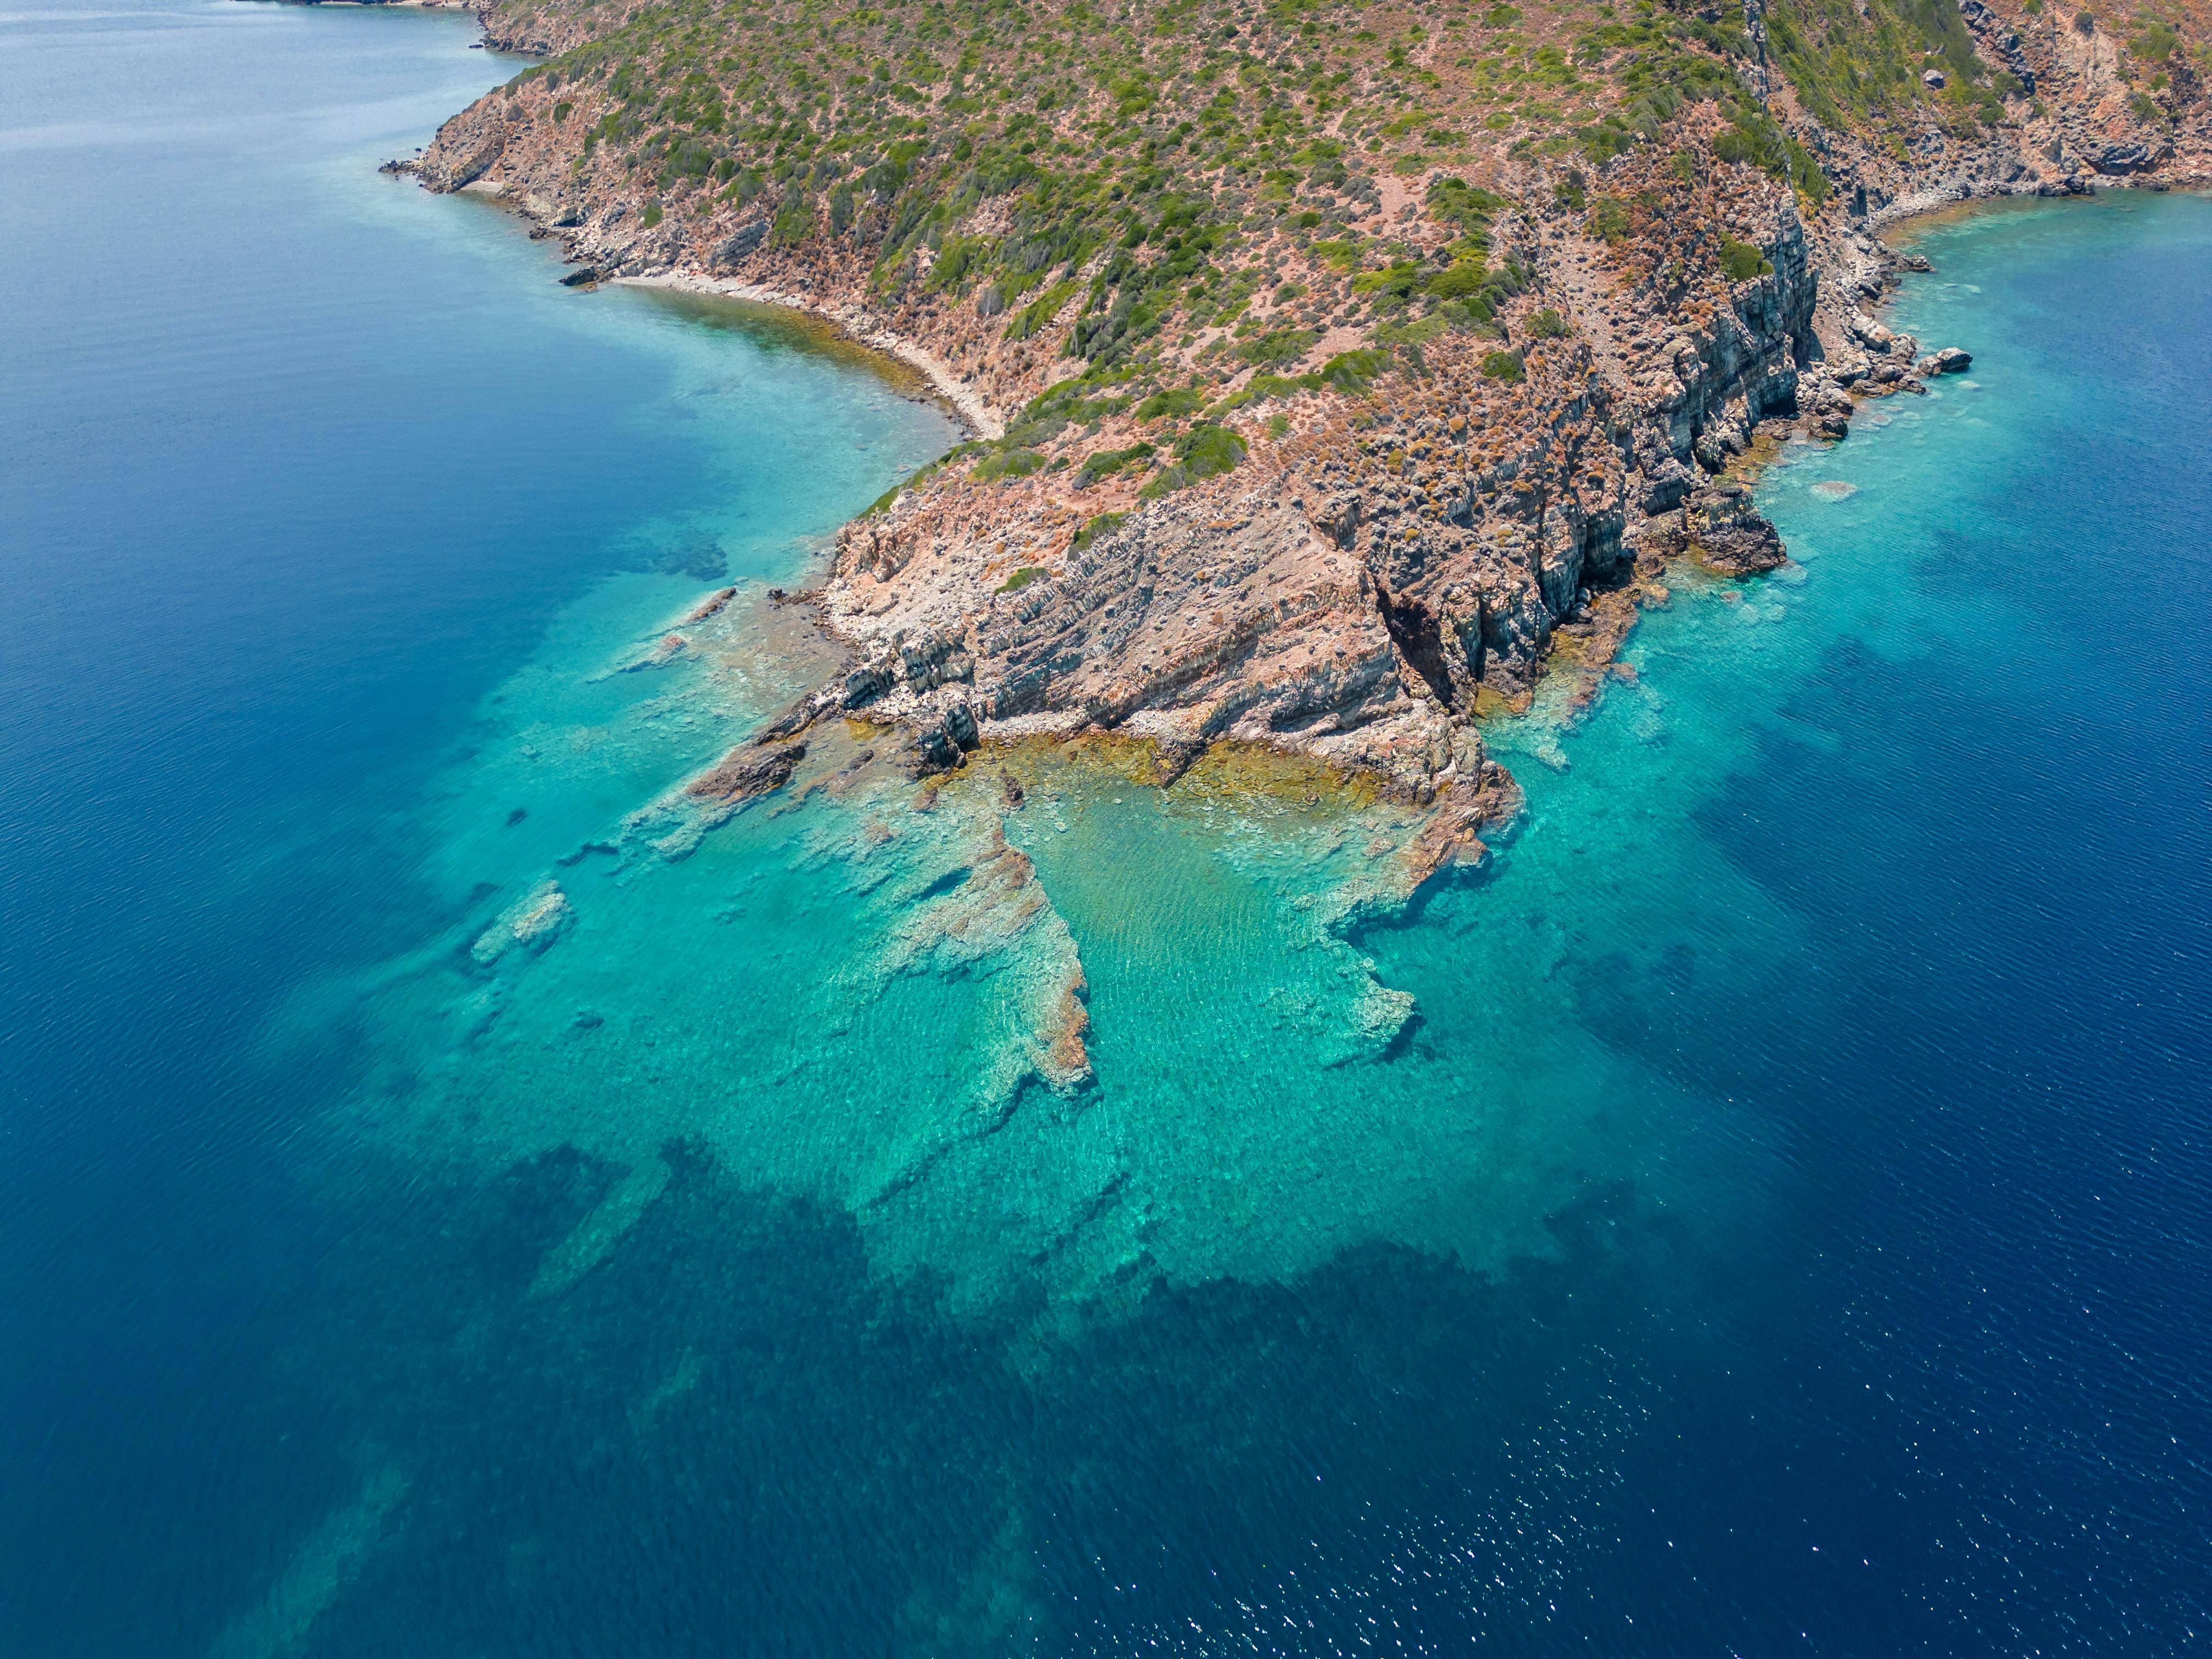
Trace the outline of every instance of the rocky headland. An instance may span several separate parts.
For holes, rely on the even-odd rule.
[[[810,722],[838,713],[899,727],[917,773],[948,770],[993,742],[1103,731],[1152,744],[1163,784],[1220,742],[1287,752],[1434,812],[1433,862],[1517,798],[1480,740],[1480,715],[1525,704],[1548,665],[1571,665],[1589,696],[1639,606],[1662,602],[1674,560],[1747,576],[1787,556],[1743,481],[1767,439],[1843,440],[1861,400],[1911,392],[1969,360],[1959,345],[1893,334],[1876,313],[1911,258],[1877,238],[1893,220],[1978,196],[2203,184],[2209,170],[2203,18],[2186,8],[2111,19],[2012,0],[1536,7],[1193,3],[725,7],[706,0],[492,0],[481,12],[491,43],[545,59],[454,118],[405,169],[434,189],[494,191],[565,247],[572,284],[620,279],[676,284],[811,310],[926,372],[972,436],[847,526],[812,603],[850,665],[692,788],[725,808],[788,778]]]

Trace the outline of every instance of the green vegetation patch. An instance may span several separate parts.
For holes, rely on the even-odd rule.
[[[1247,443],[1231,429],[1218,424],[1203,423],[1191,428],[1174,445],[1175,463],[1163,470],[1139,492],[1141,499],[1153,500],[1195,483],[1231,471],[1246,457]]]
[[[1238,356],[1245,362],[1267,368],[1282,368],[1303,359],[1322,337],[1317,329],[1276,330],[1249,341],[1238,349]]]
[[[1148,422],[1165,416],[1178,417],[1195,413],[1205,405],[1206,398],[1197,389],[1186,387],[1164,390],[1149,396],[1138,404],[1132,413],[1139,422]]]
[[[1738,109],[1731,115],[1731,125],[1714,137],[1712,153],[1723,161],[1753,165],[1778,180],[1788,182],[1815,204],[1825,198],[1829,186],[1810,152],[1756,105]]]
[[[1083,461],[1077,473],[1076,488],[1086,490],[1128,466],[1148,459],[1156,453],[1156,447],[1149,442],[1140,442],[1121,449],[1094,452]]]
[[[1772,272],[1774,268],[1758,246],[1725,239],[1722,243],[1719,257],[1721,270],[1731,283],[1745,282]]]
[[[1072,550],[1080,551],[1088,548],[1102,537],[1111,534],[1128,515],[1123,513],[1105,513],[1096,515],[1085,522],[1076,533],[1071,544]]]
[[[1016,448],[988,455],[970,473],[971,481],[981,483],[992,483],[1004,478],[1025,477],[1045,469],[1048,458],[1034,449]]]

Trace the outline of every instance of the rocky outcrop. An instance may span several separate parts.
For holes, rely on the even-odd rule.
[[[1727,306],[1716,308],[1708,325],[1670,334],[1662,350],[1668,362],[1649,387],[1649,412],[1638,427],[1636,452],[1644,484],[1638,505],[1645,514],[1663,514],[1679,506],[1698,484],[1696,466],[1714,474],[1748,449],[1753,432],[1763,421],[1796,413],[1800,369],[1819,352],[1811,327],[1820,286],[1795,207],[1784,204],[1760,249],[1770,271],[1729,287]]]
[[[806,744],[795,742],[732,749],[717,766],[685,785],[685,793],[699,800],[732,805],[772,792],[787,783],[808,751]]]
[[[1712,569],[1729,575],[1749,575],[1772,570],[1785,562],[1786,552],[1774,527],[1754,508],[1749,488],[1740,481],[1728,480],[1713,483],[1693,495],[1672,520],[1656,529],[1653,537],[1670,551],[1689,553]]]

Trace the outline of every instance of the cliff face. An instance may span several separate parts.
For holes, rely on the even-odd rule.
[[[814,307],[924,363],[981,437],[845,531],[818,605],[856,660],[810,708],[865,709],[915,732],[918,767],[949,765],[994,732],[1115,726],[1156,741],[1167,774],[1221,737],[1297,750],[1373,772],[1409,797],[1505,798],[1472,721],[1484,698],[1524,698],[1562,628],[1607,647],[1674,556],[1747,573],[1779,563],[1783,550],[1728,472],[1761,427],[1790,420],[1839,438],[1856,398],[1914,388],[1936,366],[1865,316],[1895,264],[1869,234],[1884,214],[1993,189],[2086,189],[2085,177],[2202,176],[2205,106],[2191,48],[2166,24],[2123,49],[2093,27],[1969,1],[1902,57],[1886,9],[1852,58],[1853,23],[1815,7],[1747,4],[1740,30],[1714,13],[1525,20],[1515,8],[1406,14],[1051,9],[952,27],[942,6],[822,15],[647,5],[627,11],[501,0],[485,13],[494,40],[562,54],[452,120],[412,169],[435,188],[495,188],[566,245],[582,276],[660,277]],[[1577,101],[1549,139],[1497,98],[1527,78]],[[1316,41],[1358,60],[1332,76]]]

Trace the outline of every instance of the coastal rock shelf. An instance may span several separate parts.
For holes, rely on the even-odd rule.
[[[1121,736],[1005,742],[983,763],[916,781],[875,725],[837,717],[816,722],[806,742],[746,744],[582,838],[509,898],[468,882],[486,855],[465,838],[451,849],[464,913],[449,937],[301,1003],[295,1015],[303,1042],[338,1000],[353,1006],[374,1056],[362,1121],[374,1139],[434,1163],[514,1168],[562,1154],[608,1172],[605,1194],[545,1250],[526,1294],[550,1302],[574,1294],[651,1215],[678,1167],[703,1153],[751,1185],[805,1196],[855,1217],[880,1271],[943,1285],[954,1306],[996,1319],[1046,1297],[1039,1329],[1118,1314],[1161,1279],[1195,1283],[1239,1263],[1288,1274],[1374,1232],[1370,1173],[1353,1149],[1370,1132],[1372,1069],[1397,1056],[1418,1021],[1414,996],[1382,981],[1358,937],[1395,922],[1441,860],[1485,857],[1466,824],[1317,764],[1227,747],[1191,757],[1170,793],[1157,789],[1158,747]],[[672,721],[741,720],[761,705],[725,672],[780,609],[744,589],[716,593],[684,615],[700,645],[659,687],[595,672],[626,646],[586,636],[489,699],[480,731],[435,794],[455,824],[494,820],[526,775],[537,821],[578,822],[608,769],[663,740]],[[1224,1224],[1213,1142],[1189,1143],[1180,1091],[1210,1079],[1241,1108],[1232,1133],[1254,1182]],[[1558,1188],[1468,1212],[1468,1255],[1534,1247]],[[1267,1150],[1306,1156],[1317,1109],[1342,1114],[1339,1198],[1317,1206]],[[1442,1153],[1410,1148],[1386,1176],[1393,1211],[1415,1206]],[[1458,1142],[1474,1132],[1451,1112],[1431,1127]],[[592,725],[562,729],[563,712],[588,696]]]

